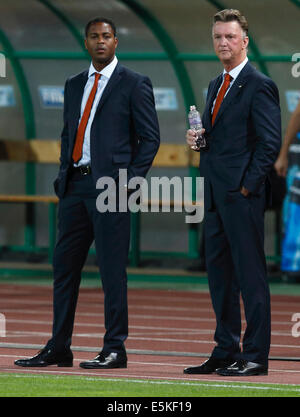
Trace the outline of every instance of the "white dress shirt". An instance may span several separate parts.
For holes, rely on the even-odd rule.
[[[230,71],[229,74],[232,78],[229,86],[225,94],[224,98],[225,98],[236,79],[248,61],[248,57],[246,57],[245,60],[241,61],[243,62],[237,66]],[[213,111],[215,104],[216,99],[221,88],[224,82],[224,78],[226,73],[227,73],[225,69],[223,71],[223,82],[222,82],[218,91],[211,110],[211,113],[213,113]]]
[[[74,164],[75,167],[82,165],[90,164],[91,160],[90,151],[90,132],[91,128],[98,104],[105,88],[118,62],[116,55],[110,64],[109,64],[99,72],[95,69],[92,62],[90,65],[87,82],[85,86],[81,104],[81,113],[79,123],[83,114],[87,101],[93,86],[94,85],[95,75],[97,72],[101,74],[98,84],[97,91],[95,96],[85,132],[84,137],[82,153],[82,157],[77,164]]]

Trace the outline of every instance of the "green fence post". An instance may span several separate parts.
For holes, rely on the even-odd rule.
[[[136,0],[118,0],[122,3],[126,4],[133,12],[139,16],[152,32],[165,51],[173,67],[183,95],[186,110],[188,110],[191,104],[196,104],[196,99],[193,90],[189,75],[183,62],[178,57],[179,53],[174,42],[166,30],[159,21],[146,7],[142,5]],[[198,230],[197,226],[189,225],[189,246],[188,253],[195,253],[198,247]],[[187,114],[186,119],[187,121]]]

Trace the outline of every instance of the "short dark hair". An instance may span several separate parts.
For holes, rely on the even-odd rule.
[[[112,29],[115,37],[116,37],[116,26],[114,22],[110,19],[103,17],[98,17],[94,18],[87,23],[85,29],[85,35],[87,38],[89,30],[92,25],[96,23],[105,23],[111,26]]]
[[[233,9],[225,9],[221,11],[220,11],[214,15],[213,22],[213,23],[220,22],[224,22],[237,21],[242,29],[245,33],[247,37],[248,35],[248,23],[245,17],[239,10]]]

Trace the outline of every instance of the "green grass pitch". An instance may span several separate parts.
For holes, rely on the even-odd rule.
[[[187,381],[171,380],[146,380],[94,377],[84,376],[19,374],[11,373],[2,373],[0,376],[0,396],[3,397],[300,397],[300,385],[260,384],[256,383],[234,382]]]

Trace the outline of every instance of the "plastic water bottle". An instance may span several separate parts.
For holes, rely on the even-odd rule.
[[[205,147],[206,147],[206,143],[205,138],[200,135],[200,131],[203,127],[201,118],[200,114],[197,110],[195,105],[190,105],[190,110],[188,116],[189,121],[190,129],[195,131],[196,132],[198,137],[196,143],[196,147],[193,147],[193,149],[199,149]]]

